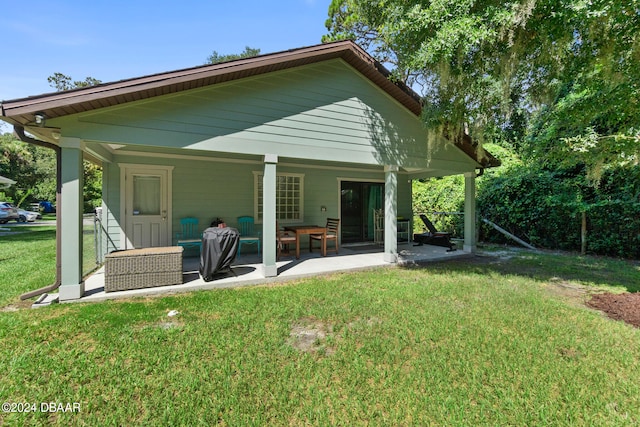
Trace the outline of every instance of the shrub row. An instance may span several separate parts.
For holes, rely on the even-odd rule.
[[[536,171],[520,167],[508,174],[483,181],[478,193],[478,210],[480,215],[496,223],[515,235],[543,248],[570,250],[581,250],[581,238],[582,216],[586,212],[587,228],[586,240],[588,253],[631,258],[640,258],[640,202],[635,192],[635,183],[626,182],[636,174],[625,175],[620,171],[610,172],[601,183],[607,184],[594,186],[585,182],[583,174],[563,171]],[[480,231],[480,238],[487,241],[504,242],[507,238],[483,224]],[[618,185],[612,185],[612,175],[618,175]]]
[[[503,170],[492,171],[478,180],[477,207],[479,219],[486,218],[520,238],[540,248],[580,251],[582,243],[581,233],[583,212],[586,216],[587,233],[587,252],[594,254],[640,259],[640,167],[619,168],[605,173],[597,185],[586,181],[584,170],[579,167],[574,170],[543,170],[530,166],[519,165]],[[441,179],[433,179],[424,184],[415,181],[413,191],[413,208],[415,213],[428,213],[438,229],[451,232],[456,236],[462,236],[463,217],[454,215],[433,215],[433,211],[450,212],[463,211],[464,191],[464,179],[458,175]],[[479,240],[498,243],[513,243],[509,239],[479,220]],[[423,226],[416,216],[414,231]]]

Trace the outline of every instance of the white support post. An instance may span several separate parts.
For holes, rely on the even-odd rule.
[[[465,252],[475,253],[477,248],[476,225],[476,176],[475,172],[471,172],[465,173],[465,190],[464,213],[464,244],[463,248]]]
[[[398,166],[385,166],[385,201],[384,248],[384,254],[383,258],[385,262],[396,263],[398,259],[397,224],[397,200]]]
[[[57,215],[61,216],[61,229],[56,231],[62,235],[61,244],[61,285],[59,289],[59,297],[60,301],[79,299],[84,295],[84,284],[82,277],[83,231],[83,142],[77,138],[61,138],[62,184],[61,194],[62,206],[58,207]]]
[[[276,254],[276,231],[275,227],[276,223],[276,178],[278,155],[266,154],[264,158],[263,191],[263,210],[262,214],[263,222],[262,248],[263,252],[263,273],[264,277],[272,277],[277,276]]]

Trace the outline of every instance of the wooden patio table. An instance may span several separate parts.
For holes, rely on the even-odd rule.
[[[312,234],[317,235],[322,235],[321,255],[326,257],[326,234],[327,230],[326,227],[320,227],[316,225],[298,225],[296,226],[285,226],[284,229],[286,231],[290,231],[295,233],[296,241],[296,258],[299,259],[300,257],[300,236]]]

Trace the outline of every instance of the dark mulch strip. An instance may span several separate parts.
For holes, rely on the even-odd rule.
[[[593,294],[591,299],[587,303],[589,306],[602,311],[609,317],[617,320],[621,320],[634,326],[640,329],[640,293],[626,293],[618,294],[605,293],[601,294]]]

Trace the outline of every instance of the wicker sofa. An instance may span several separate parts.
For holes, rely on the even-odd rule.
[[[183,247],[161,247],[115,251],[105,256],[105,292],[109,292],[179,284],[183,283],[182,268]]]

